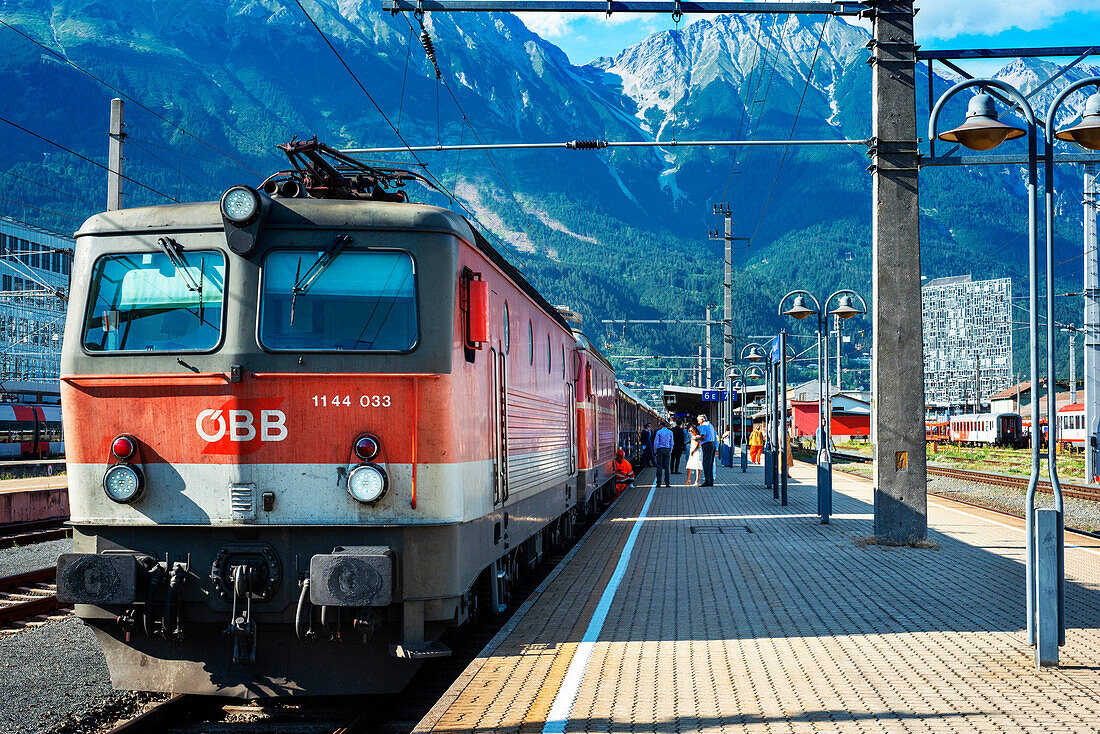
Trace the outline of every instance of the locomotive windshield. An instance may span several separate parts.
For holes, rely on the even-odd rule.
[[[151,253],[108,255],[99,258],[94,266],[83,337],[83,347],[90,352],[209,351],[217,346],[221,335],[225,257],[217,250],[179,251],[175,262],[165,253]]]
[[[325,261],[325,267],[304,286],[302,277],[327,254],[316,250],[278,250],[270,252],[264,261],[260,308],[260,343],[270,350],[408,352],[417,344],[418,332],[415,267],[412,258],[407,252],[343,250]]]

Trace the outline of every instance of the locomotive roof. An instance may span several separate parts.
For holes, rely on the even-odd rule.
[[[293,199],[273,198],[264,226],[295,227],[353,227],[357,229],[428,230],[450,232],[468,241],[474,241],[472,229],[464,218],[447,209],[421,204],[306,198]],[[77,232],[75,236],[185,230],[221,230],[223,226],[219,201],[152,206],[103,212],[90,217]]]
[[[573,330],[564,318],[488,240],[463,217],[449,210],[426,204],[307,198],[271,198],[265,226],[288,228],[324,227],[395,231],[427,231],[450,233],[466,241],[471,242],[502,270],[545,312],[568,332]],[[86,220],[75,236],[91,236],[181,231],[221,231],[223,224],[219,201],[151,206],[102,212]]]

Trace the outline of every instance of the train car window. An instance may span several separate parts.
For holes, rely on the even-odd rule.
[[[562,375],[562,379],[565,380],[566,378],[565,350],[564,344],[561,344],[561,359]]]
[[[165,253],[142,253],[107,255],[99,257],[93,268],[82,343],[86,350],[93,353],[166,351],[171,352],[209,351],[217,346],[221,338],[224,297],[225,256],[213,250],[180,251],[183,267],[178,269]]]
[[[342,251],[306,283],[298,282],[325,254],[316,250],[274,250],[264,259],[260,304],[259,343],[268,350],[302,351],[409,352],[415,348],[419,335],[415,268],[411,254],[401,251]]]
[[[551,338],[549,334],[547,336],[547,359],[548,375],[552,370],[552,349]]]
[[[533,339],[533,323],[529,318],[529,364],[533,365],[534,354]]]
[[[503,328],[504,349],[506,355],[510,350],[510,317],[508,304],[506,300],[504,305]]]

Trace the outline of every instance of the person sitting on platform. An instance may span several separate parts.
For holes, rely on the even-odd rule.
[[[625,458],[625,453],[621,448],[616,453],[612,466],[614,474],[613,478],[615,483],[615,497],[617,497],[628,487],[633,485],[635,474],[632,466],[629,461]]]

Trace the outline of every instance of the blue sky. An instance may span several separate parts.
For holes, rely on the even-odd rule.
[[[918,42],[925,48],[960,48],[1034,46],[1083,46],[1100,42],[1100,0],[916,0],[919,11],[916,19]],[[601,55],[612,55],[653,33],[674,28],[669,15],[614,15],[608,20],[601,14],[524,13],[519,15],[532,29],[564,50],[575,64],[583,64]],[[686,15],[680,26],[686,26],[696,19]],[[975,73],[987,71],[983,68],[974,68]],[[991,72],[1000,65],[983,62],[992,65]]]

